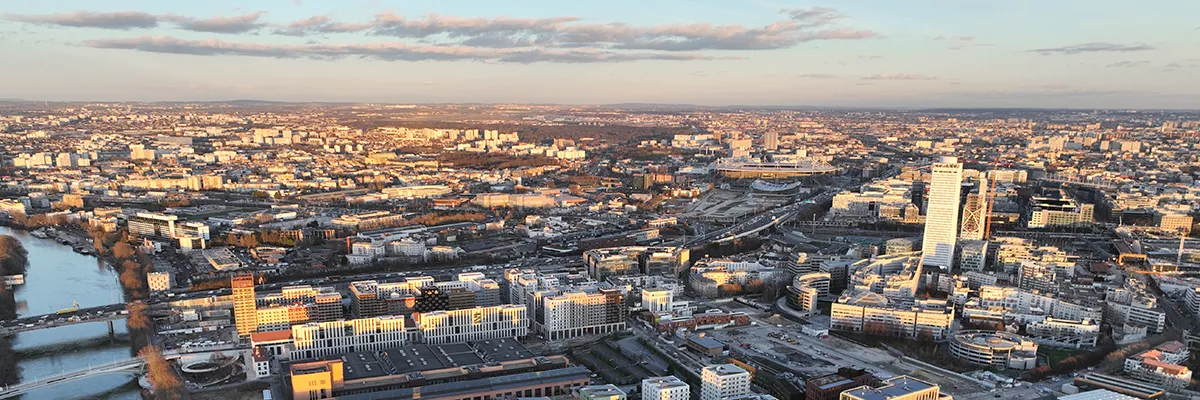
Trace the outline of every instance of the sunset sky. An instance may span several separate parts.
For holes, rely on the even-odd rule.
[[[986,0],[680,1],[676,0],[546,1],[336,1],[292,0],[175,2],[171,1],[2,1],[0,5],[0,98],[57,101],[159,101],[254,99],[289,101],[552,103],[676,103],[717,105],[948,107],[1200,108],[1200,1]]]

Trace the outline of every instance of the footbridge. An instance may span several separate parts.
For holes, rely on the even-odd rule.
[[[28,382],[24,382],[10,386],[0,388],[0,400],[12,398],[26,394],[32,391],[101,375],[114,374],[139,374],[144,364],[144,360],[138,356],[131,359],[98,366],[90,366],[85,369],[70,371]]]

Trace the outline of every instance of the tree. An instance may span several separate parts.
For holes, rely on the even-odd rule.
[[[12,345],[8,338],[0,337],[0,385],[12,385],[20,382],[20,375],[21,369],[17,364],[18,357],[13,350]]]
[[[156,346],[148,346],[139,351],[139,356],[145,360],[147,370],[148,378],[154,390],[154,399],[179,400],[189,398],[183,383],[169,362],[162,356],[161,349]]]
[[[136,250],[132,246],[125,242],[118,242],[113,248],[112,252],[114,257],[119,260],[123,260],[128,259],[132,257],[136,254]]]
[[[12,236],[8,235],[0,235],[0,275],[24,274],[28,263],[28,253],[19,240]]]
[[[130,330],[141,330],[150,329],[151,323],[149,317],[145,314],[146,304],[140,301],[135,301],[133,302],[127,303],[126,309],[128,312],[128,317],[126,322],[127,326]]]

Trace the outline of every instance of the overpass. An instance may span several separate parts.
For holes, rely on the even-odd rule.
[[[0,400],[12,398],[23,395],[35,390],[101,375],[114,374],[138,374],[144,365],[144,360],[138,356],[132,359],[96,366],[89,366],[88,368],[64,373],[0,388]]]
[[[746,219],[734,225],[693,238],[679,245],[679,247],[690,248],[706,245],[710,242],[726,242],[751,235],[791,220],[805,210],[811,207],[817,207],[824,202],[830,200],[839,191],[835,189],[824,192],[810,199],[770,210],[757,215],[746,217]],[[664,243],[669,246],[672,243]]]
[[[7,321],[0,322],[0,337],[8,337],[19,333],[79,324],[98,322],[108,322],[110,335],[114,332],[114,321],[125,319],[127,315],[125,304],[121,303],[51,314],[29,316]]]

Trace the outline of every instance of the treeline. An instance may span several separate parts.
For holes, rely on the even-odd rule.
[[[9,235],[0,235],[0,275],[25,274],[28,264],[28,253],[19,240]],[[13,350],[12,343],[6,338],[0,338],[0,385],[10,385],[20,382],[20,368],[17,364],[17,356]],[[17,318],[14,293],[6,287],[0,285],[0,319],[8,320]]]
[[[466,222],[481,222],[487,219],[487,215],[480,213],[429,213],[407,219],[405,224],[409,225],[418,224],[428,226],[432,226],[451,223]]]
[[[1054,375],[1069,373],[1081,369],[1096,366],[1102,363],[1118,363],[1130,356],[1139,352],[1164,343],[1170,338],[1166,335],[1158,335],[1145,341],[1118,348],[1111,340],[1106,340],[1093,350],[1083,353],[1070,356],[1058,362],[1051,366],[1043,365],[1030,370],[1025,375],[1026,379],[1033,381],[1038,381]]]
[[[63,215],[57,215],[52,217],[44,214],[38,214],[31,216],[27,216],[23,214],[17,214],[12,217],[12,223],[26,229],[31,230],[46,227],[50,227],[61,226],[67,223],[67,217]]]
[[[556,159],[540,155],[515,156],[506,154],[492,153],[447,152],[438,155],[437,159],[441,165],[456,168],[483,169],[503,169],[525,167],[534,167],[554,165],[560,164]]]
[[[134,239],[125,231],[106,233],[93,229],[89,234],[95,241],[98,256],[109,258],[119,275],[119,279],[127,301],[126,308],[128,315],[126,323],[130,336],[132,353],[137,355],[139,350],[150,344],[154,331],[153,321],[146,315],[146,305],[142,302],[148,295],[148,288],[146,280],[147,273],[153,271],[152,257],[133,245]]]

